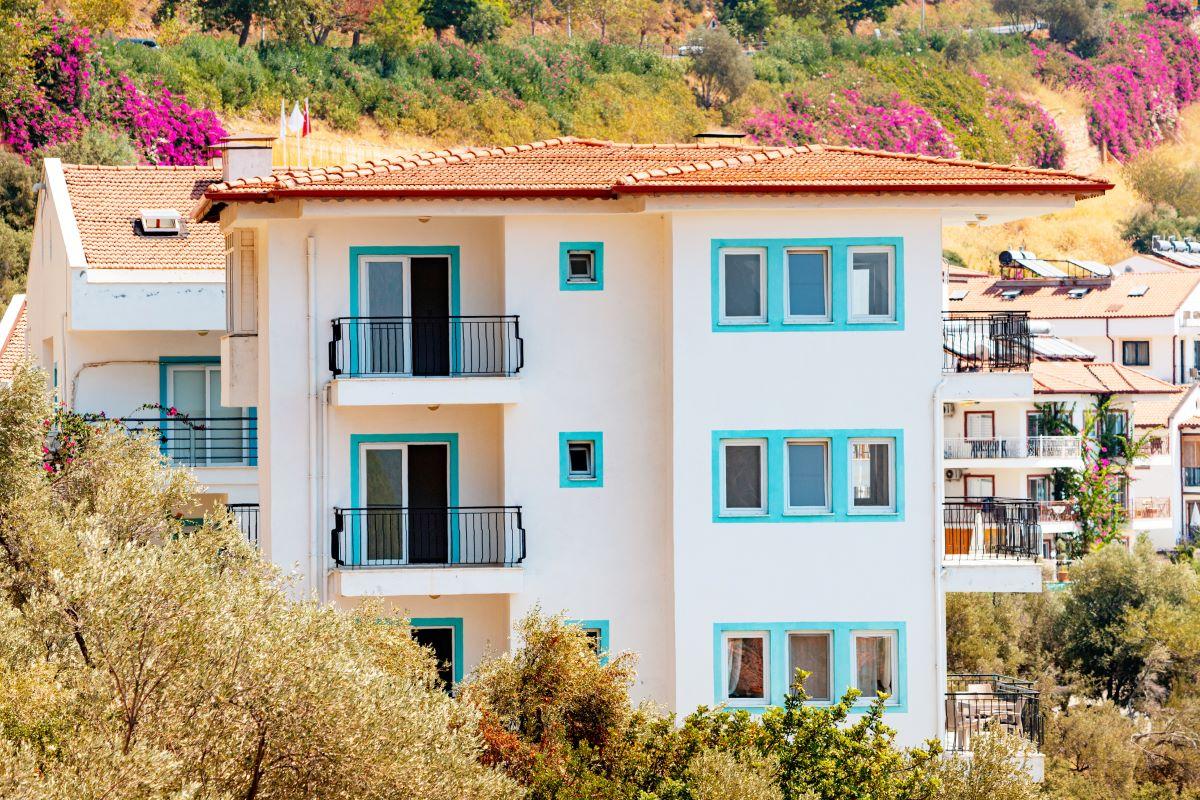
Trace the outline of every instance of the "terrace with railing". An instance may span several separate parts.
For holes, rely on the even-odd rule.
[[[222,467],[255,466],[257,462],[257,419],[253,417],[216,417],[204,418],[173,416],[125,418],[118,421],[130,432],[137,434],[149,432],[159,438],[161,451],[178,465],[194,467]]]
[[[949,561],[1004,559],[1036,561],[1041,557],[1042,535],[1039,523],[1039,503],[1035,501],[995,498],[967,499],[947,499],[943,505],[945,545],[945,558]]]
[[[1030,458],[1080,459],[1082,450],[1082,437],[1075,436],[1015,436],[982,438],[950,437],[944,439],[944,459],[1005,459]]]
[[[969,372],[1028,371],[1033,353],[1027,312],[1012,311],[990,312],[955,311],[943,313],[943,371],[954,373]]]
[[[517,316],[444,316],[440,317],[343,317],[332,320],[332,338],[329,344],[329,368],[336,377],[500,377],[516,375],[524,364],[524,348]]]
[[[492,507],[409,508],[389,506],[374,506],[363,508],[335,508],[335,526],[331,533],[331,556],[339,569],[430,567],[516,567],[525,559],[525,533],[520,506]]]
[[[260,506],[256,503],[240,503],[236,504],[229,504],[225,507],[234,517],[247,540],[251,545],[258,547],[260,543],[259,530],[259,514]]]
[[[995,730],[1015,735],[1040,748],[1043,742],[1044,725],[1040,704],[1040,694],[1030,681],[994,674],[950,674],[947,679],[945,748],[949,751],[970,752],[972,738],[986,731]]]

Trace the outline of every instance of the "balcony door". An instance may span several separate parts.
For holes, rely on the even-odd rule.
[[[363,495],[358,502],[367,509],[363,561],[369,563],[415,564],[449,564],[450,546],[448,445],[439,443],[379,443],[365,446],[362,453]]]
[[[369,317],[364,329],[362,362],[366,372],[377,374],[409,374],[419,376],[444,376],[450,374],[450,261],[448,256],[387,256],[363,258],[360,265],[360,305],[362,316]]]
[[[164,450],[172,458],[194,466],[214,466],[246,463],[245,408],[227,407],[221,403],[220,366],[215,364],[179,364],[168,367],[167,404],[177,410],[183,417],[169,417],[163,422]]]

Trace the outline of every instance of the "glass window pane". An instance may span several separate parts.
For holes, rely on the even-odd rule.
[[[865,699],[873,699],[879,691],[894,696],[893,677],[893,656],[892,647],[893,637],[889,635],[870,635],[858,634],[855,639],[856,673],[856,686],[863,694]]]
[[[593,447],[591,443],[585,442],[568,443],[569,472],[573,475],[591,475],[593,471]]]
[[[765,699],[766,682],[765,673],[765,638],[756,637],[731,637],[726,640],[727,670],[727,696],[732,699]]]
[[[569,280],[588,281],[593,280],[594,274],[594,254],[589,251],[572,251],[568,253]]]
[[[796,670],[800,669],[810,673],[804,684],[805,691],[812,699],[827,700],[832,699],[830,682],[830,635],[826,633],[800,634],[789,634],[789,681],[794,683],[797,679]]]
[[[762,447],[756,444],[726,445],[724,449],[725,457],[725,508],[759,509],[763,506],[762,497]]]
[[[888,252],[853,252],[852,257],[852,283],[851,287],[852,305],[851,312],[853,316],[886,316],[891,314],[891,294]]]
[[[859,442],[852,445],[853,504],[857,507],[891,507],[890,484],[890,446],[886,443],[871,443]]]
[[[172,392],[171,403],[178,411],[191,417],[202,418],[206,416],[206,397],[207,391],[205,369],[201,368],[176,368],[172,370]]]
[[[373,448],[365,451],[366,475],[366,490],[365,505],[370,506],[386,505],[403,506],[403,450]]]
[[[826,254],[819,252],[791,252],[787,254],[788,270],[788,313],[792,316],[816,316],[823,317],[827,315],[826,294]]]
[[[827,506],[826,444],[821,443],[788,443],[789,490],[788,503],[790,507],[816,507],[823,508]]]
[[[724,316],[729,317],[762,317],[761,253],[726,253],[724,257]]]
[[[366,265],[367,273],[367,313],[373,317],[397,317],[404,316],[403,296],[404,292],[403,280],[404,274],[403,261],[367,261]]]

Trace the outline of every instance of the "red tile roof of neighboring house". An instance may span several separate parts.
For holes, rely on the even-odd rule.
[[[25,294],[20,294],[13,297],[0,323],[0,376],[0,381],[10,380],[18,363],[29,356],[27,339],[28,311]]]
[[[1200,270],[1192,272],[1128,273],[1115,276],[1108,285],[1077,286],[1051,281],[1040,283],[1032,280],[1018,283],[987,279],[973,279],[956,284],[956,291],[967,291],[963,298],[951,301],[948,307],[950,311],[1027,311],[1032,319],[1146,317],[1173,316],[1200,284]],[[1068,293],[1075,288],[1088,288],[1088,292],[1077,300]],[[1019,289],[1021,294],[1011,299],[1004,298],[1003,292]],[[1130,291],[1146,287],[1145,294],[1130,297]]]
[[[339,198],[430,197],[579,197],[610,198],[633,193],[871,193],[884,192],[987,193],[1010,192],[1068,195],[1081,199],[1100,195],[1113,186],[1105,180],[1056,171],[829,146],[770,147],[720,144],[624,144],[566,137],[510,147],[457,149],[420,153],[358,164],[287,172],[217,184],[209,189],[198,213],[206,214],[209,203],[301,197]]]
[[[1192,416],[1180,423],[1179,426],[1182,429],[1195,429],[1200,428],[1200,416]]]
[[[186,219],[207,188],[221,178],[220,170],[213,167],[118,166],[64,165],[63,169],[73,211],[78,224],[87,265],[95,268],[223,269],[225,264],[223,236],[216,222],[185,221],[185,235],[148,237],[137,234],[134,224],[143,209],[173,209]]]
[[[1177,386],[1178,391],[1174,393],[1165,393],[1139,396],[1133,408],[1133,419],[1135,427],[1155,428],[1167,426],[1172,415],[1179,407],[1187,395],[1187,390]]]
[[[1036,360],[1030,365],[1036,394],[1171,394],[1183,392],[1180,387],[1118,364],[1074,361],[1044,361]]]

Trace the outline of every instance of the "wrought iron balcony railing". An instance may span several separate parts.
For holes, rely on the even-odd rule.
[[[1004,559],[1039,560],[1042,549],[1042,535],[1039,523],[1039,505],[1036,501],[995,498],[968,499],[947,499],[943,505],[944,514],[945,558],[950,560]]]
[[[259,514],[260,506],[256,503],[242,503],[238,504],[229,504],[225,507],[235,518],[240,528],[251,545],[258,547],[260,542],[259,533]]]
[[[335,526],[331,533],[331,557],[340,568],[516,566],[524,560],[526,552],[521,506],[487,507],[414,508],[386,506],[361,508],[335,508]]]
[[[346,317],[333,319],[332,339],[329,344],[329,367],[335,376],[356,377],[462,377],[513,376],[523,367],[524,352],[518,316],[452,316],[448,317]]]
[[[982,312],[957,311],[943,313],[943,372],[956,372],[1028,371],[1032,357],[1032,345],[1027,312],[1012,311],[998,312]]]
[[[255,466],[257,462],[257,419],[253,417],[229,417],[189,418],[165,416],[153,417],[121,418],[120,422],[132,433],[152,432],[158,437],[162,452],[177,464],[195,467]]]
[[[950,674],[947,680],[946,707],[946,749],[953,751],[971,751],[971,738],[985,731],[996,730],[1019,736],[1039,748],[1043,743],[1044,725],[1040,704],[1040,694],[1030,681],[992,674]]]

